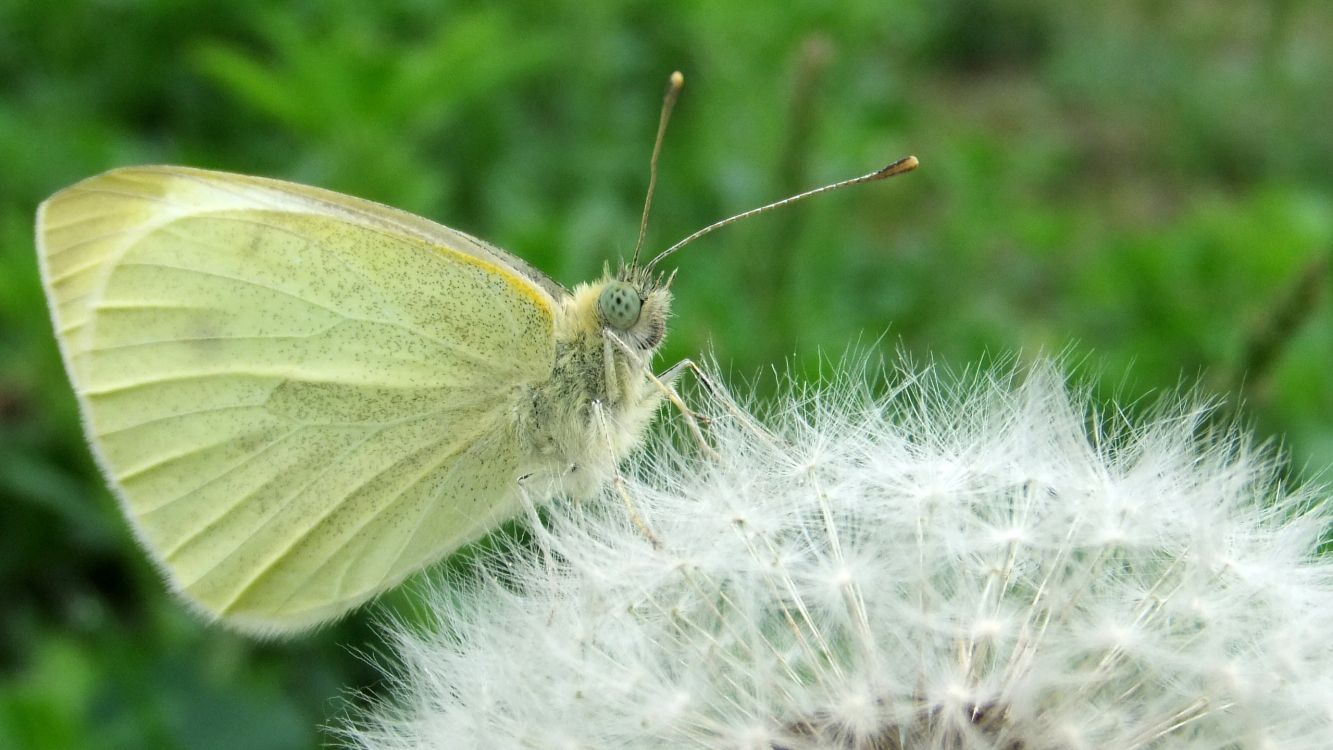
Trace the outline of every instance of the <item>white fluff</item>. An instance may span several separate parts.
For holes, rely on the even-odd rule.
[[[1333,748],[1333,566],[1316,554],[1330,517],[1321,495],[1279,487],[1274,460],[1235,431],[1210,434],[1204,409],[1181,405],[1137,424],[1093,415],[1086,398],[1071,395],[1052,365],[1042,365],[1017,378],[980,375],[962,381],[904,367],[889,395],[872,398],[863,367],[817,390],[792,386],[764,422],[773,440],[733,416],[729,400],[700,398],[716,421],[705,429],[721,460],[704,458],[680,433],[657,439],[625,468],[624,493],[653,538],[640,531],[614,487],[596,504],[559,504],[542,513],[531,544],[488,556],[476,577],[459,576],[434,589],[432,627],[389,629],[404,665],[394,679],[394,696],[347,729],[349,742],[369,748],[783,748],[1009,748]]]

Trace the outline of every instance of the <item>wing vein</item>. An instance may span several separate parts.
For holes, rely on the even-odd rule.
[[[419,522],[414,525],[412,532],[406,536],[395,555],[393,562],[387,569],[391,570],[396,569],[409,548],[423,528],[422,524]],[[469,446],[467,453],[472,453],[486,450],[489,445],[479,445],[482,441],[478,440]],[[422,516],[431,510],[429,502],[423,505]],[[339,583],[341,589],[341,580],[345,578],[345,572]],[[493,441],[494,433],[490,437]],[[351,569],[350,565],[347,570]]]
[[[104,219],[112,213],[106,212],[93,212],[57,223],[48,220],[43,222],[42,229],[46,233],[62,231],[71,227]]]
[[[328,519],[346,504],[356,492],[405,461],[436,446],[432,443],[424,446],[410,454],[382,467],[342,493],[339,498],[316,519],[297,534],[286,540],[281,548],[251,575],[247,580],[219,609],[224,612],[228,611],[248,592],[265,577],[298,546],[302,543]],[[309,488],[309,482],[299,490],[282,501],[282,508],[299,494]],[[359,448],[367,442],[380,434],[383,430],[376,430],[352,448]],[[231,557],[240,549],[239,545],[218,562],[213,567]],[[433,467],[416,478],[407,487],[415,486],[423,476],[437,467]],[[296,587],[294,592],[299,590],[309,578]],[[371,518],[377,517],[383,508],[372,514]],[[330,467],[338,465],[337,461],[330,461]],[[401,491],[395,495],[394,501],[401,495]],[[343,453],[339,458],[348,455],[349,451]],[[448,459],[450,452],[441,462]],[[321,477],[327,472],[321,472]]]
[[[138,234],[143,230],[134,229],[108,233],[69,244],[54,252],[48,252],[46,257],[49,265],[49,261],[61,253],[101,241],[125,235]],[[91,262],[66,270],[57,276],[51,276],[48,281],[51,286],[63,283],[90,270],[106,264],[106,258],[100,258]]]
[[[496,399],[496,393],[485,392],[480,396],[468,400],[452,399],[448,406],[394,419],[381,421],[335,421],[331,420],[317,421],[289,422],[298,428],[315,427],[371,427],[388,428],[400,425],[417,419],[437,416],[448,411],[464,410]],[[174,419],[208,413],[236,409],[249,409],[264,406],[268,400],[253,404],[238,404],[190,411],[158,417],[128,426],[104,432],[98,433],[97,437],[102,438],[128,432],[139,428]]]
[[[304,428],[297,427],[267,443],[236,463],[214,476],[200,483],[191,489],[152,508],[143,511],[137,515],[142,517],[159,511],[197,492],[212,483],[227,476],[232,472],[254,460],[275,445],[288,439]]]
[[[145,387],[217,377],[277,378],[312,383],[339,383],[343,381],[320,380],[304,375],[298,375],[289,371],[275,370],[270,372],[256,371],[246,371],[233,368],[217,372],[203,372],[185,373],[153,379],[124,383],[98,388],[81,389],[80,394],[86,397],[101,397]]]
[[[462,437],[448,445],[440,460],[419,472],[410,482],[394,493],[393,497],[383,504],[356,526],[352,536],[360,532],[396,505],[411,489],[430,477],[445,464],[465,451],[470,440]],[[283,551],[257,572],[227,605],[231,606],[264,577],[302,541],[317,529],[339,508],[344,504],[351,493],[342,497],[338,504],[309,527],[294,541],[287,545]],[[337,555],[338,550],[334,550],[299,582],[279,605],[279,609],[286,606],[297,593]],[[389,465],[370,479],[377,478],[404,461],[435,446],[429,444],[413,454]],[[357,489],[366,484],[362,483]]]
[[[122,191],[105,188],[93,188],[75,184],[66,190],[72,193],[95,194],[108,195],[170,206],[177,208],[184,207],[161,196],[154,196],[139,192]]]
[[[433,344],[445,351],[467,359],[477,364],[491,366],[495,364],[491,359],[474,351],[455,343],[440,339],[402,321],[400,311],[380,298],[384,307],[398,313],[399,321],[351,316],[297,294],[255,281],[220,273],[170,264],[142,262],[120,263],[121,267],[137,266],[162,268],[228,280],[267,290],[305,303],[340,317],[348,321],[376,324],[396,328]],[[378,294],[379,290],[374,288],[373,282],[348,265],[349,271],[358,275]],[[346,265],[345,261],[339,257],[339,261]]]
[[[252,404],[236,404],[192,410],[150,419],[131,425],[97,433],[97,438],[104,439],[155,424],[175,419],[219,412],[242,409],[250,409],[263,406],[263,402]]]
[[[300,340],[312,338],[324,335],[338,327],[342,323],[335,323],[320,330],[305,334],[269,335],[206,336],[196,337],[184,337],[136,342],[95,348],[84,350],[89,354],[106,353],[142,347],[160,346],[165,344],[205,342],[210,341],[269,341]]]
[[[245,185],[241,190],[233,190],[228,183],[215,179],[205,179],[195,174],[179,171],[172,171],[173,175],[185,182],[194,183],[214,192],[246,203],[250,202],[264,204],[268,209],[283,212],[293,212],[284,206],[282,202],[274,200],[265,192],[269,189],[265,186]]]
[[[117,474],[112,477],[117,483],[122,485],[126,482],[156,469],[184,458],[224,445],[234,439],[234,436],[230,436],[218,442],[200,446],[196,446],[184,451],[163,458],[159,458],[145,465],[132,468],[123,473]]]
[[[270,291],[275,293],[307,304],[344,318],[350,318],[339,311],[298,294],[286,291],[270,285],[249,279],[222,273],[172,264],[140,261],[132,261],[119,264],[120,268],[135,267],[160,268],[226,280]]]
[[[354,452],[375,437],[380,431],[371,431],[370,433],[331,459],[318,473],[278,502],[275,508],[268,512],[260,522],[261,526],[269,521],[287,507],[291,500],[303,493],[333,470],[341,465],[341,460]],[[165,556],[169,558],[178,553],[202,534],[214,528],[266,486],[261,484],[230,505],[225,510],[175,545]],[[224,555],[210,563],[208,567],[184,587],[188,588],[206,577],[221,564],[229,559],[244,546],[249,537],[243,539]],[[226,611],[227,607],[223,606],[222,611]]]

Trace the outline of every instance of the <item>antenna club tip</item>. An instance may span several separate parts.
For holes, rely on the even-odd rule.
[[[880,179],[893,176],[914,170],[919,166],[919,160],[914,156],[910,155],[895,161],[881,169],[873,175],[873,179]]]
[[[683,87],[684,81],[684,75],[679,71],[675,71],[670,75],[669,82],[671,88],[679,90]]]

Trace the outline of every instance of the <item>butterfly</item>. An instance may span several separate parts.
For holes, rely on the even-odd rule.
[[[86,436],[139,541],[177,594],[203,615],[257,636],[298,632],[332,620],[518,514],[526,497],[591,497],[641,441],[680,366],[655,376],[650,365],[666,334],[671,280],[656,270],[658,262],[697,236],[763,208],[709,226],[642,265],[635,259],[569,291],[519,258],[468,234],[380,204],[290,182],[182,167],[148,166],[115,169],[59,191],[38,208],[36,232],[41,274],[64,363],[80,404]],[[772,204],[912,169],[917,162],[911,156],[883,170]],[[653,163],[680,80],[676,73],[664,107]]]

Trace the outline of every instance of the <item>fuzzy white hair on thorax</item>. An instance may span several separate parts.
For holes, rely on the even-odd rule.
[[[695,398],[717,457],[709,458],[676,433],[661,434],[624,466],[623,495],[611,486],[597,503],[559,503],[531,516],[531,543],[484,558],[476,574],[435,588],[431,627],[388,629],[402,663],[389,698],[347,728],[349,742],[367,748],[557,748],[943,749],[1333,748],[1333,564],[1317,553],[1329,527],[1328,494],[1282,486],[1278,462],[1236,429],[1210,429],[1209,411],[1184,402],[1141,419],[1098,417],[1047,362],[1027,370],[951,379],[920,368],[902,368],[886,396],[871,396],[874,370],[856,366],[822,387],[792,387],[759,417],[722,394]]]

